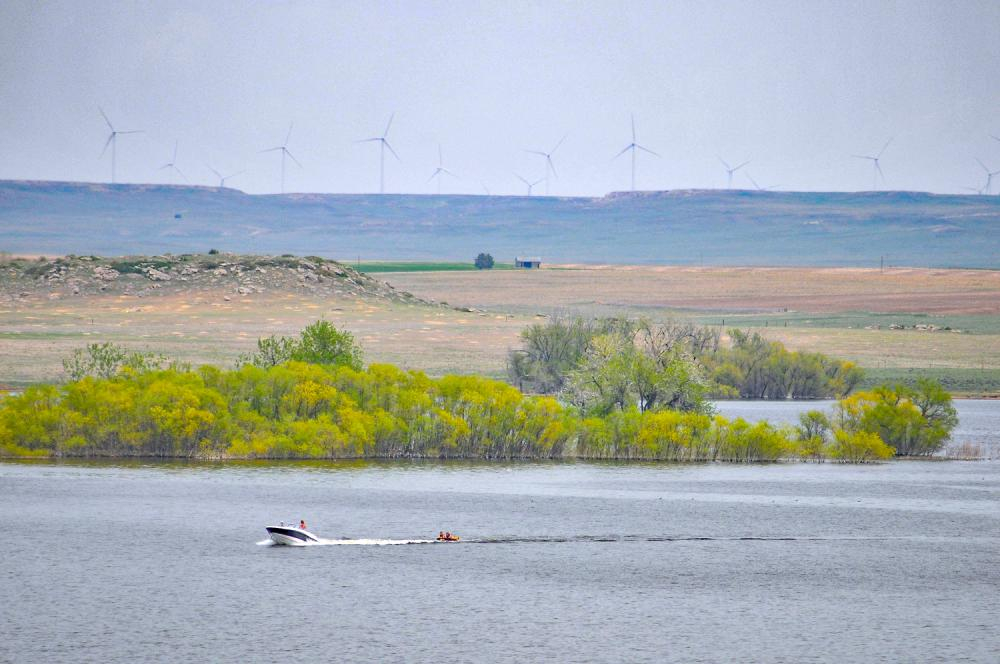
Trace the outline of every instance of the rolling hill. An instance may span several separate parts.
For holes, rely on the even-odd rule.
[[[845,193],[702,190],[614,193],[601,197],[298,194],[256,195],[216,187],[20,181],[0,181],[0,251],[35,254],[151,254],[197,252],[215,248],[230,252],[270,254],[293,253],[344,259],[407,260],[470,260],[481,250],[507,262],[517,255],[541,256],[545,262],[738,265],[877,266],[883,254],[892,265],[1000,268],[1000,196],[958,196],[896,191]]]

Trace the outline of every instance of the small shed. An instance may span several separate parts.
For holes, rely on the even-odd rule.
[[[540,257],[527,257],[525,258],[515,257],[515,267],[529,269],[536,268],[540,268],[541,264],[541,260]]]

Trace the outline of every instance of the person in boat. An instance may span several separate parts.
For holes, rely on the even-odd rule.
[[[300,520],[299,529],[302,530],[307,530],[307,528],[306,524],[304,520]]]
[[[438,540],[443,540],[445,539],[445,535],[444,531],[439,531]]]

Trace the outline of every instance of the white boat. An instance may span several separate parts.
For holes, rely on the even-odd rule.
[[[266,527],[269,536],[274,543],[280,545],[301,546],[318,543],[320,541],[318,537],[306,530],[293,525],[287,525],[282,522],[280,525]]]

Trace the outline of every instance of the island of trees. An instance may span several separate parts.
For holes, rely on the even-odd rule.
[[[595,322],[571,321],[526,330],[526,349],[511,356],[512,377],[533,395],[511,384],[474,376],[433,377],[383,364],[362,365],[362,353],[351,335],[322,320],[308,327],[297,337],[267,337],[230,369],[208,366],[193,368],[150,353],[132,351],[110,344],[93,344],[66,358],[67,383],[34,386],[0,401],[0,456],[143,456],[217,459],[352,458],[463,458],[508,459],[546,458],[756,462],[792,459],[862,463],[903,455],[929,455],[940,449],[958,420],[950,396],[937,384],[924,380],[915,389],[890,385],[850,394],[859,377],[854,366],[819,356],[790,353],[753,335],[735,336],[733,348],[722,349],[713,334],[693,327],[652,325],[615,319]],[[728,419],[715,413],[707,399],[713,393],[742,394],[746,388],[753,395],[805,394],[842,396],[831,413],[810,410],[795,427]],[[773,365],[790,367],[786,373],[775,372]]]

